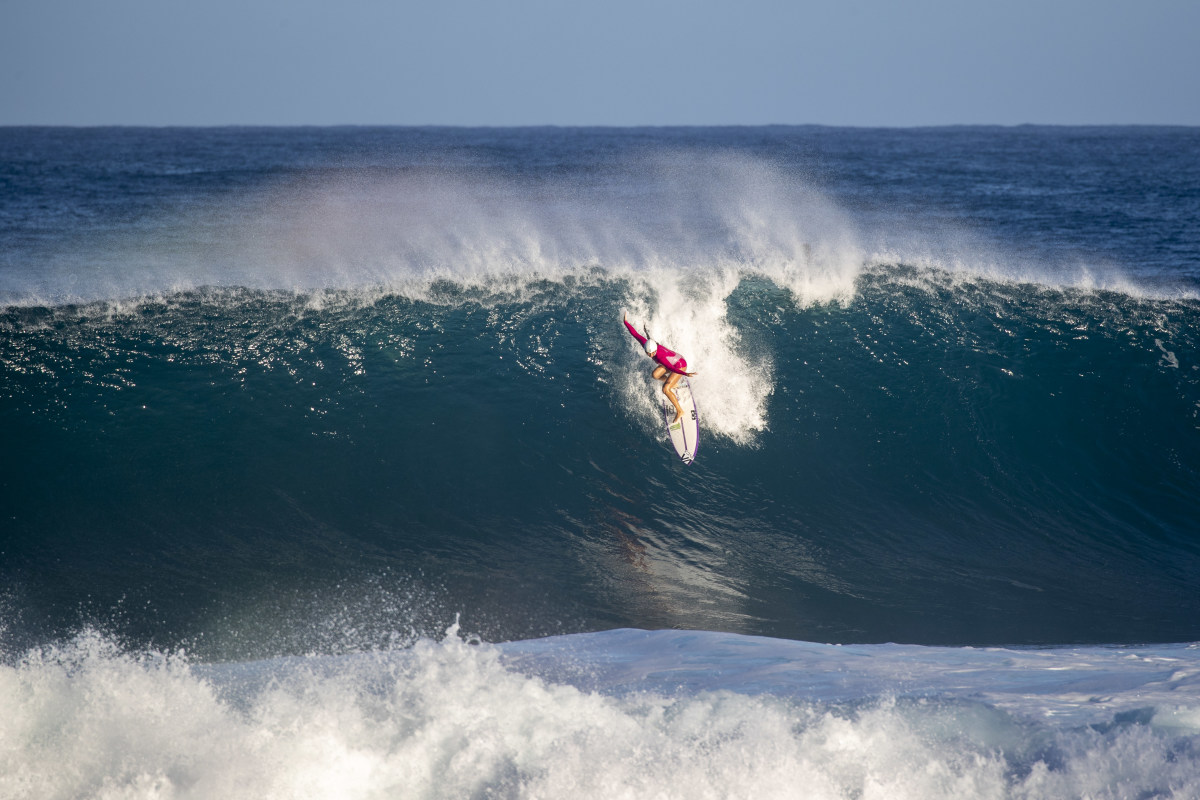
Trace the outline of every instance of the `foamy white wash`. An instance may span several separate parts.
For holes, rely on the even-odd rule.
[[[381,798],[502,797],[525,798],[705,797],[922,798],[1196,797],[1199,792],[1197,651],[1184,648],[1158,654],[1116,651],[1000,653],[962,649],[837,647],[703,633],[622,631],[503,646],[466,643],[452,629],[442,643],[422,640],[411,651],[199,667],[177,657],[124,653],[100,637],[88,634],[59,649],[32,653],[0,673],[0,798]],[[1092,709],[1093,726],[1055,720],[1054,703]],[[973,684],[992,687],[985,703],[970,699]],[[1047,675],[1058,687],[1038,713]],[[1089,685],[1073,702],[1064,686]],[[1005,695],[1022,707],[1004,711]]]

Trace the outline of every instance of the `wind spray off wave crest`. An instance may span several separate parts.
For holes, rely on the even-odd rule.
[[[505,176],[494,171],[447,169],[353,174],[316,182],[306,179],[275,190],[244,242],[280,284],[275,289],[384,287],[404,296],[426,299],[429,283],[440,279],[475,287],[585,275],[597,267],[612,278],[653,272],[763,274],[807,302],[849,297],[862,260],[850,224],[829,200],[763,163],[729,156],[646,156],[607,167],[600,175]],[[277,243],[262,230],[285,232]]]
[[[27,270],[5,273],[0,298],[19,305],[110,301],[215,287],[304,292],[341,290],[428,299],[431,285],[443,280],[468,287],[519,291],[528,281],[587,276],[598,268],[612,278],[654,271],[761,274],[794,291],[804,303],[850,297],[861,260],[852,227],[834,204],[781,169],[743,156],[659,153],[628,155],[596,169],[509,174],[499,169],[457,164],[327,169],[294,173],[282,179],[272,175],[236,192],[202,192],[163,198],[160,209],[139,220],[118,220],[30,258]]]

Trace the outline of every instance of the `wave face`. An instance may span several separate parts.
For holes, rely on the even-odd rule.
[[[288,796],[296,775],[315,791],[353,796],[576,796],[577,791],[696,796],[695,774],[717,794],[785,794],[800,782],[819,796],[1195,796],[1197,675],[1200,470],[1200,133],[1191,129],[954,129],[918,131],[753,128],[657,130],[298,129],[294,130],[0,130],[0,719],[0,795],[34,788],[39,796]],[[688,359],[701,416],[702,455],[690,467],[678,463],[663,432],[649,366],[620,324],[623,312]]]
[[[725,297],[702,297],[679,314],[638,279],[604,274],[527,283],[514,294],[481,293],[449,282],[431,286],[429,301],[387,296],[369,302],[233,291],[174,295],[125,308],[17,309],[6,313],[4,413],[22,423],[11,427],[4,470],[10,510],[7,562],[38,601],[74,610],[82,598],[62,594],[75,580],[92,598],[146,593],[164,614],[178,591],[183,613],[260,581],[264,563],[279,589],[365,577],[386,570],[455,583],[451,596],[510,594],[473,600],[505,621],[491,634],[524,635],[530,593],[548,593],[550,610],[588,626],[699,627],[822,641],[977,643],[1184,641],[1200,638],[1193,607],[1197,541],[1200,388],[1197,343],[1200,303],[970,280],[892,265],[865,271],[847,303],[797,308],[774,283],[752,277],[724,283]],[[620,326],[621,309],[641,304],[701,373],[694,381],[705,451],[690,469],[676,463],[662,431],[646,362]]]

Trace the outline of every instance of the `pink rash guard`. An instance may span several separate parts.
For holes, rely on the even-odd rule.
[[[653,358],[657,363],[672,372],[682,375],[687,375],[687,361],[680,355],[658,343],[657,349]],[[624,320],[625,325],[633,337],[644,347],[647,339],[639,333],[628,320]]]

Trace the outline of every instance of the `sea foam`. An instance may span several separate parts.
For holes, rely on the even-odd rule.
[[[1054,652],[991,656],[968,649],[853,649],[690,632],[616,632],[496,646],[461,638],[455,625],[441,642],[425,639],[402,651],[203,666],[176,655],[126,653],[102,637],[87,633],[62,646],[32,652],[0,670],[0,797],[76,798],[490,797],[812,797],[816,798],[1111,797],[1192,797],[1200,790],[1195,749],[1195,677],[1175,677],[1175,705],[1114,716],[1111,708],[1129,704],[1147,684],[1145,654],[1113,652],[1103,676],[1054,674]],[[1027,697],[1017,712],[967,698],[964,687],[984,668],[996,694],[1016,696],[1031,664],[1041,662],[1034,684],[1049,674],[1062,683],[1089,677],[1105,698],[1092,697],[1092,725],[1065,723]],[[791,692],[745,679],[768,665],[793,676]],[[1194,651],[1171,654],[1176,671],[1195,661]],[[1077,652],[1056,665],[1062,669],[1081,658]],[[798,656],[792,668],[777,656]],[[905,684],[920,691],[897,695]]]

